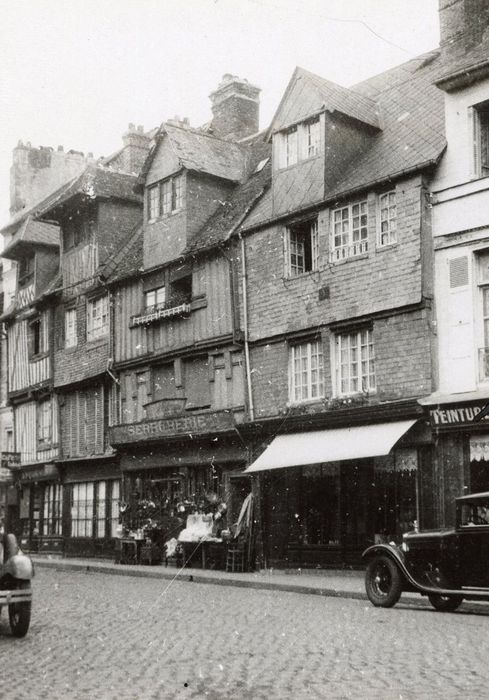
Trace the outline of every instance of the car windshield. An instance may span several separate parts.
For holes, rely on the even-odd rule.
[[[489,501],[467,502],[461,503],[460,516],[459,522],[461,526],[480,526],[489,525]]]

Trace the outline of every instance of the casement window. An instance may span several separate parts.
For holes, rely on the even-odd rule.
[[[160,201],[159,203],[160,191],[159,184],[157,184],[148,188],[148,219],[153,220],[157,218],[160,214]]]
[[[18,287],[25,287],[32,283],[34,279],[34,256],[30,256],[21,258],[18,264]]]
[[[152,221],[160,216],[167,215],[179,210],[183,207],[183,175],[175,175],[147,188],[147,202],[148,220]]]
[[[48,330],[48,316],[46,313],[42,313],[29,323],[29,357],[34,357],[40,354],[46,353],[48,350],[49,335]]]
[[[52,440],[52,408],[51,399],[47,399],[37,404],[37,441],[38,445],[49,445]]]
[[[319,248],[318,227],[317,220],[313,220],[294,225],[287,228],[285,232],[285,276],[292,277],[318,269],[319,263]]]
[[[60,484],[52,484],[45,487],[44,494],[42,528],[41,534],[45,536],[60,536],[62,533],[62,502],[63,486]]]
[[[107,335],[109,331],[108,297],[109,296],[105,295],[87,303],[87,341],[91,341]]]
[[[145,292],[144,296],[145,298],[145,308],[147,309],[155,307],[159,307],[164,305],[166,301],[166,286],[162,286],[155,289]]]
[[[65,310],[65,347],[68,348],[73,347],[77,345],[77,312],[75,308]]]
[[[489,175],[489,101],[470,107],[468,112],[472,122],[473,162],[473,173],[474,177],[484,177]]]
[[[333,215],[332,248],[330,254],[331,261],[336,261],[359,255],[368,251],[368,224],[367,201],[362,201],[333,210]]]
[[[371,329],[363,329],[356,331],[337,335],[335,339],[335,350],[334,354],[335,368],[335,389],[338,396],[372,392],[376,389],[375,374],[375,361],[373,335]]]
[[[379,196],[379,220],[378,243],[380,247],[389,245],[396,242],[397,238],[397,217],[396,194],[395,190]]]
[[[277,146],[278,168],[284,168],[295,164],[300,161],[316,156],[320,153],[321,133],[319,116],[277,134],[274,138],[276,139]]]
[[[292,403],[296,403],[321,398],[324,396],[324,366],[322,342],[319,340],[293,345],[289,347],[289,399]]]
[[[319,117],[306,123],[303,128],[303,150],[302,148],[303,158],[309,158],[318,155],[320,151],[320,124]]]

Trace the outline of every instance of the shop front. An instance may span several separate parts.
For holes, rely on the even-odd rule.
[[[428,413],[434,438],[434,467],[437,484],[439,520],[439,526],[452,526],[455,522],[455,508],[454,499],[459,496],[489,491],[489,416],[478,417],[488,403],[489,398],[470,401],[457,401],[457,396],[453,396],[435,404],[428,399],[424,402]]]
[[[95,458],[67,460],[59,463],[59,467],[62,477],[62,493],[60,497],[62,501],[62,520],[61,531],[63,535],[65,556],[78,557],[112,557],[119,524],[119,508],[121,496],[120,486],[121,482],[119,461],[112,455]]]
[[[247,456],[231,410],[149,419],[138,423],[114,426],[111,430],[111,442],[121,453],[122,488],[121,495],[121,556],[122,560],[160,562],[170,557],[182,564],[220,568],[225,566],[226,542],[232,535],[232,527],[242,504],[251,487],[251,479],[243,473]]]
[[[44,552],[53,554],[61,553],[63,548],[62,525],[62,501],[63,489],[60,479],[60,474],[56,464],[52,463],[41,464],[37,463],[16,468],[14,472],[14,482],[17,493],[17,508],[12,508],[10,516],[10,529],[19,535],[21,546],[26,552]]]
[[[362,551],[370,544],[398,539],[402,533],[413,529],[422,518],[423,486],[420,474],[429,438],[423,426],[417,426],[415,419],[385,423],[278,435],[246,471],[260,481],[261,503],[261,526],[264,562],[266,566],[315,567],[354,565],[360,563]]]

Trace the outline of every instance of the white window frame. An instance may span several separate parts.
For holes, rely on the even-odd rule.
[[[374,393],[376,389],[375,362],[375,351],[373,333],[371,328],[362,328],[357,330],[336,334],[333,339],[334,345],[332,355],[334,359],[334,377],[335,397]]]
[[[80,537],[91,538],[93,534],[95,495],[95,482],[81,482],[72,484],[71,505],[71,537]]]
[[[296,277],[319,269],[319,242],[318,223],[317,218],[292,225],[286,228],[284,235],[285,245],[285,277]],[[306,246],[303,238],[309,237],[308,247],[310,251],[306,257]],[[309,230],[307,233],[302,229],[309,225]]]
[[[37,445],[49,445],[52,441],[52,430],[53,426],[52,403],[51,398],[40,401],[37,405]]]
[[[396,191],[394,190],[379,195],[378,200],[378,246],[382,248],[393,244],[397,242],[397,198]]]
[[[303,147],[302,150],[302,158],[305,159],[311,158],[320,154],[320,139],[321,135],[320,122],[320,118],[318,117],[306,122],[301,130],[302,134]]]
[[[109,313],[108,294],[93,300],[89,300],[87,303],[87,341],[89,342],[108,335],[109,331]]]
[[[473,106],[469,108],[469,120],[471,121],[472,155],[472,172],[473,177],[478,178],[489,176],[489,100]],[[484,147],[485,154],[483,157],[483,148]],[[480,118],[483,113],[485,118]]]
[[[53,535],[60,536],[62,533],[62,514],[63,492],[63,485],[55,483],[47,485],[44,490],[42,533],[45,536]]]
[[[172,182],[171,178],[166,180],[165,180],[160,183],[161,191],[161,211],[162,215],[170,214],[172,210]]]
[[[166,288],[164,285],[157,288],[145,292],[145,309],[158,308],[166,303]]]
[[[157,183],[148,187],[148,220],[153,221],[159,217],[160,213],[160,194],[159,183]]]
[[[331,233],[331,240],[330,261],[334,262],[358,256],[368,252],[368,229],[369,225],[368,208],[368,199],[360,200],[332,210]]]
[[[321,122],[320,115],[309,119],[285,130],[277,133],[274,137],[277,143],[277,168],[282,169],[295,165],[300,162],[318,156],[321,150]]]
[[[172,211],[177,211],[181,209],[183,205],[183,179],[182,175],[177,175],[172,178]]]
[[[319,340],[293,344],[289,346],[289,404],[295,404],[321,400],[324,396],[325,387],[324,366],[324,356],[322,340]]]
[[[76,308],[65,309],[65,348],[76,347],[78,342],[77,333],[77,312]]]

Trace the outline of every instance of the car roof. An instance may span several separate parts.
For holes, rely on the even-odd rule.
[[[464,502],[476,500],[481,499],[488,499],[489,497],[489,491],[487,492],[482,492],[468,495],[456,498],[457,503],[458,502]]]

